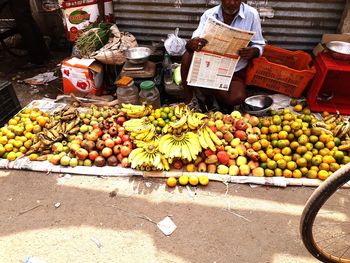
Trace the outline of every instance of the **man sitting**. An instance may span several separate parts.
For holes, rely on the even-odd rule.
[[[211,104],[215,98],[221,107],[222,105],[225,109],[232,110],[235,105],[240,105],[246,97],[245,74],[245,70],[250,59],[260,56],[263,52],[263,48],[265,44],[261,28],[261,22],[257,10],[250,6],[240,1],[232,0],[222,0],[220,5],[214,7],[206,11],[201,17],[198,28],[193,32],[192,39],[187,42],[186,47],[186,51],[182,57],[181,68],[181,75],[183,83],[185,95],[185,103],[196,110],[199,110],[198,100],[194,93],[195,88],[188,85],[186,81],[194,51],[200,51],[208,41],[199,37],[202,33],[207,19],[211,16],[224,23],[233,27],[255,32],[255,34],[248,47],[243,48],[239,51],[240,59],[235,69],[228,91],[209,89],[195,89],[206,96],[206,104]],[[207,110],[211,110],[212,105],[207,105]]]

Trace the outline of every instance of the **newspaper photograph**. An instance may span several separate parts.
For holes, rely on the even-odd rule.
[[[232,27],[225,24],[210,16],[207,21],[201,38],[205,38],[208,42],[200,52],[194,52],[187,79],[188,85],[206,88],[224,90],[228,90],[230,85],[231,80],[240,57],[239,58],[238,51],[242,48],[247,47],[249,43],[254,35],[254,32],[247,31]]]

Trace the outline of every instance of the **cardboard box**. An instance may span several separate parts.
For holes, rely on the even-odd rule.
[[[90,94],[100,95],[103,90],[103,65],[99,62],[94,59],[81,59],[73,57],[65,59],[62,63],[61,70],[63,79],[63,83],[64,93],[74,93],[85,94],[92,93]]]
[[[350,34],[324,34],[322,37],[321,43],[318,44],[313,50],[313,52],[314,56],[318,56],[316,55],[325,50],[322,44],[325,44],[331,41],[342,41],[349,42],[350,44]]]

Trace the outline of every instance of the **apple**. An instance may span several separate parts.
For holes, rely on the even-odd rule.
[[[99,137],[98,132],[93,130],[94,131],[90,132],[84,134],[84,138],[89,141],[97,141],[98,137]]]
[[[224,134],[224,136],[223,137],[226,142],[228,142],[232,141],[234,137],[232,133],[228,131]]]
[[[209,156],[215,154],[215,152],[208,148],[208,149],[205,150],[204,153],[207,158]]]
[[[106,141],[106,140],[111,138],[111,135],[107,133],[104,133],[102,136],[102,140]]]
[[[227,164],[230,158],[229,157],[226,151],[219,151],[217,154],[218,161],[222,164]]]
[[[238,156],[238,152],[235,148],[231,148],[227,150],[227,153],[230,159],[236,159]]]
[[[239,166],[240,174],[243,176],[248,176],[250,173],[250,169],[248,165],[246,164],[242,164],[244,165]]]
[[[121,154],[125,157],[129,156],[130,153],[132,149],[130,147],[123,145],[120,150]]]
[[[113,139],[109,138],[105,140],[105,146],[111,148],[113,148],[115,144],[115,141]]]
[[[103,133],[103,131],[99,128],[95,128],[91,131],[97,133],[98,137],[101,137]]]
[[[251,144],[252,144],[258,141],[259,140],[259,136],[255,134],[248,134],[247,138],[247,142]]]
[[[222,139],[224,135],[221,131],[218,131],[215,133],[218,138],[221,139]]]
[[[118,160],[116,156],[114,155],[112,155],[108,157],[107,160],[107,164],[110,166],[117,166],[118,164]]]
[[[250,124],[254,127],[258,125],[259,123],[259,118],[255,116],[250,116],[249,121]]]
[[[98,150],[102,150],[105,146],[105,142],[102,140],[98,139],[96,143],[96,147]]]
[[[84,141],[83,141],[81,145],[82,145],[82,147],[88,151],[92,151],[95,147],[95,143],[94,141],[90,141],[86,140]]]
[[[209,127],[214,133],[218,130],[216,126],[215,127],[215,123],[214,126],[209,126]]]
[[[83,162],[83,166],[92,166],[92,161],[89,159],[85,159]]]
[[[242,141],[244,141],[248,138],[247,137],[246,133],[242,130],[236,130],[234,134],[234,137],[238,138]]]
[[[177,160],[173,161],[173,164],[172,164],[175,169],[181,169],[183,165],[182,164],[181,160]]]
[[[121,151],[121,147],[123,146],[118,144],[113,147],[113,151],[115,155],[119,154]]]
[[[76,158],[71,158],[69,162],[69,166],[74,167],[76,167],[78,164],[78,159]]]
[[[224,116],[224,114],[222,112],[218,111],[214,113],[214,116],[215,120],[223,120]]]
[[[52,146],[52,151],[55,153],[59,153],[63,151],[63,147],[62,143],[58,142],[55,142]]]
[[[118,130],[116,126],[113,126],[109,128],[108,133],[112,136],[116,135],[117,133],[118,135]]]
[[[113,138],[115,144],[120,145],[118,144],[122,144],[122,140],[121,137],[117,136],[118,137]]]
[[[68,166],[70,162],[71,158],[68,156],[63,156],[60,160],[60,164],[63,166]]]
[[[125,157],[120,153],[118,153],[117,156],[118,162],[119,160],[120,164]]]
[[[248,127],[247,122],[244,120],[237,120],[235,123],[235,127],[237,130],[241,130],[243,131],[247,129]]]
[[[240,119],[242,116],[240,112],[238,111],[233,111],[233,113],[232,111],[230,115],[235,119]]]
[[[223,119],[224,123],[229,124],[235,123],[234,122],[235,120],[232,115],[226,114]]]
[[[207,170],[207,166],[205,162],[200,162],[198,165],[198,171],[201,172],[206,172]]]
[[[74,143],[72,144],[71,144],[69,148],[70,148],[70,152],[73,154],[78,150],[81,148],[79,144]]]
[[[215,122],[215,126],[218,130],[219,129],[223,126],[225,125],[223,121],[220,119],[218,120],[216,120]]]
[[[118,127],[118,133],[117,133],[119,137],[123,138],[122,137],[126,134],[126,131],[124,127],[120,127],[119,129]]]
[[[229,175],[234,176],[240,175],[239,174],[239,167],[236,165],[231,165],[229,168]]]
[[[229,159],[228,163],[226,164],[229,168],[231,165],[236,165],[236,161],[233,159]]]
[[[259,167],[259,162],[251,160],[248,162],[249,169],[250,168],[252,170],[258,167]]]
[[[98,167],[102,167],[105,166],[106,162],[105,158],[103,156],[99,156],[94,160],[94,164]]]
[[[225,166],[227,165],[219,164],[221,165],[218,165],[217,169],[217,173],[220,174],[228,174],[229,172],[229,167]]]
[[[252,170],[252,175],[254,176],[263,177],[264,175],[264,169],[261,167],[257,167]]]
[[[210,164],[214,164],[218,162],[218,157],[214,154],[209,156],[205,159],[205,163]]]
[[[101,153],[103,157],[107,158],[113,154],[113,150],[110,148],[107,147],[103,148]]]
[[[125,168],[129,166],[129,162],[127,157],[126,157],[122,159],[121,164],[122,167]]]
[[[89,154],[87,150],[83,148],[80,148],[79,150],[75,152],[76,156],[81,160],[85,160],[88,156]]]
[[[119,118],[118,116],[116,121],[119,125],[123,125],[123,124],[126,120],[127,119],[123,116],[119,116]]]
[[[91,161],[94,161],[99,155],[100,154],[96,151],[94,150],[88,153],[90,154],[88,156]]]
[[[208,163],[207,168],[208,173],[216,173],[217,168],[216,165],[217,164],[209,164]]]
[[[127,134],[125,134],[121,136],[122,143],[129,141],[130,141],[130,136]]]
[[[51,163],[55,165],[61,164],[60,163],[61,156],[57,154],[56,154],[52,156],[50,160]]]

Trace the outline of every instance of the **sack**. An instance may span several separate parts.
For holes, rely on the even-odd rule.
[[[110,38],[107,44],[97,51],[93,53],[90,57],[95,59],[105,64],[114,65],[120,65],[126,62],[126,58],[123,52],[129,48],[138,46],[136,39],[133,35],[127,32],[120,32],[115,24],[111,28],[111,30],[113,37]]]
[[[179,28],[176,28],[175,33],[176,34],[169,34],[167,39],[165,40],[164,45],[166,50],[169,55],[174,56],[181,56],[185,53],[186,47],[185,49],[186,44],[186,40],[183,39],[178,37]]]

